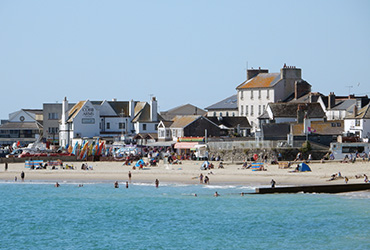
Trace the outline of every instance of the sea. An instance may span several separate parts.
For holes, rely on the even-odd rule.
[[[85,183],[80,188],[78,182],[62,182],[57,189],[52,182],[0,182],[0,249],[316,249],[370,249],[370,192],[357,192],[341,194],[268,194],[262,195],[252,194],[255,187],[238,185],[188,185],[169,183],[161,183],[157,189],[153,183],[130,183],[128,189],[121,181],[117,189],[112,183],[103,182]],[[219,193],[219,197],[214,196],[215,191]]]

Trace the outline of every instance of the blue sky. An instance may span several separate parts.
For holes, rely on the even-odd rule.
[[[1,85],[0,118],[6,119],[9,113],[25,108],[42,108],[42,103],[61,102],[66,95],[71,103],[83,100],[107,100],[111,99],[149,101],[151,95],[156,96],[162,111],[184,104],[190,103],[204,108],[236,93],[235,88],[246,79],[246,66],[267,68],[272,72],[278,72],[284,63],[301,68],[303,78],[313,86],[312,90],[327,94],[332,91],[339,95],[348,95],[349,91],[356,94],[370,94],[370,84],[367,74],[370,69],[370,1],[218,1],[214,0],[182,1],[94,1],[90,0],[38,1],[1,0],[0,5],[0,81]]]

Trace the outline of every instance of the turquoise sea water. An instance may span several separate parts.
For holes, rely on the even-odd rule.
[[[77,187],[77,183],[61,183],[60,188],[54,188],[53,183],[43,182],[7,183],[0,183],[0,197],[2,206],[0,212],[0,249],[370,249],[370,192],[364,192],[340,195],[312,194],[248,195],[240,196],[240,192],[252,192],[251,187],[233,186],[218,186],[161,184],[157,190],[153,184],[137,183],[126,189],[122,182],[119,189],[114,189],[112,183],[85,183],[83,187]],[[215,190],[222,196],[213,198]]]

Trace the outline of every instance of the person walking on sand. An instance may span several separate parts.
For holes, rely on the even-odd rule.
[[[274,179],[272,179],[271,182],[271,187],[274,188],[275,188],[276,183]]]
[[[24,171],[21,172],[21,177],[22,181],[24,181],[25,175]]]
[[[132,175],[130,170],[128,173],[129,182],[130,181],[131,183],[131,179]]]
[[[345,178],[345,183],[347,184],[349,179],[347,179],[349,178],[345,176],[344,180]]]
[[[5,171],[9,170],[8,169],[8,163],[6,161],[5,166]]]
[[[203,181],[203,174],[201,173],[199,177],[200,182],[202,185]]]
[[[156,188],[160,187],[159,186],[159,180],[157,179],[156,178],[155,183]]]
[[[204,180],[204,184],[209,184],[209,177],[207,176],[205,176]]]

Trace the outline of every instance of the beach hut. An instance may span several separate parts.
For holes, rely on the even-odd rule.
[[[310,167],[306,164],[304,163],[300,163],[298,169],[299,172],[304,172],[311,171]]]

